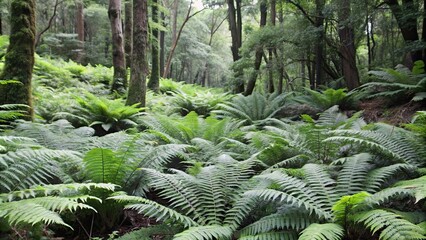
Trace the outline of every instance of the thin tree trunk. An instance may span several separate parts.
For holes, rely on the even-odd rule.
[[[5,62],[3,71],[0,77],[3,80],[8,80],[12,79],[20,82],[23,84],[0,84],[0,104],[24,104],[29,106],[28,114],[25,118],[32,121],[33,117],[32,95],[31,86],[32,75],[34,63],[35,41],[36,30],[35,23],[35,0],[13,0],[11,4],[11,27],[10,42],[5,57]]]
[[[269,51],[269,82],[268,87],[269,93],[273,93],[275,91],[273,74],[274,70],[273,53],[276,52],[276,48],[274,47],[270,47],[268,51]],[[270,3],[270,20],[271,26],[273,26],[274,27],[276,23],[276,2],[275,0],[271,0]]]
[[[110,20],[112,36],[112,42],[113,64],[114,72],[112,85],[111,90],[112,92],[116,91],[122,93],[126,92],[127,84],[127,73],[125,60],[124,43],[124,38],[122,30],[121,11],[121,0],[110,0],[109,3],[108,15]]]
[[[159,92],[160,77],[159,54],[159,33],[158,29],[153,28],[155,29],[152,29],[152,34],[151,55],[152,59],[150,79],[148,83],[148,88],[154,91],[155,92]],[[152,8],[152,20],[153,22],[158,24],[159,22],[158,11],[158,0],[153,0],[151,10]]]
[[[125,5],[125,17],[124,22],[125,28],[124,26],[125,32],[124,34],[125,38],[125,49],[126,63],[126,67],[129,68],[131,67],[132,52],[133,34],[132,27],[133,29],[133,5],[132,0],[126,0]]]
[[[171,62],[176,48],[179,40],[182,33],[183,29],[189,20],[194,16],[204,10],[205,9],[202,9],[191,14],[192,6],[192,0],[188,9],[187,14],[178,32],[174,41],[173,41],[171,49],[167,58],[167,59],[163,75],[164,78],[169,74]]]
[[[229,28],[231,32],[231,40],[232,38],[231,49],[234,62],[238,61],[241,57],[239,54],[239,49],[242,45],[242,27],[241,4],[241,0],[235,0],[235,5],[233,0],[227,0],[228,10],[228,14]],[[234,69],[234,77],[236,81],[235,88],[234,92],[239,93],[244,92],[244,80],[240,78],[242,77],[243,73],[241,69]]]
[[[81,48],[77,50],[77,54],[76,61],[80,63],[82,62],[84,54],[84,30],[85,32],[84,25],[84,4],[82,0],[77,0],[76,5],[76,30],[79,43],[79,48]]]
[[[165,31],[160,31],[160,37],[159,35],[160,41],[160,76],[164,76],[165,58]],[[160,15],[161,17],[161,21],[163,26],[166,27],[165,19],[165,15],[162,11]]]
[[[52,16],[50,17],[48,21],[48,25],[41,31],[36,35],[36,39],[35,44],[36,47],[40,44],[41,36],[51,28],[54,20],[55,19],[57,14],[57,9],[58,7],[62,2],[63,1],[59,2],[59,0],[57,0],[55,1],[54,10]],[[1,21],[0,24],[1,26]]]
[[[356,51],[354,43],[354,33],[352,25],[350,22],[351,11],[350,8],[350,0],[341,0],[339,12],[338,16],[339,20],[339,31],[338,31],[340,39],[340,51],[342,59],[342,65],[343,75],[345,79],[347,88],[351,90],[359,86],[359,77],[358,70],[356,64]]]
[[[141,107],[145,107],[146,103],[146,84],[147,68],[148,66],[147,61],[146,50],[148,42],[148,23],[147,14],[148,16],[147,1],[145,0],[133,0],[133,43],[132,60],[131,75],[128,93],[128,96],[126,104],[129,105],[139,103]]]
[[[259,70],[261,65],[263,53],[264,53],[263,47],[257,47],[256,49],[255,56],[254,69],[250,76],[250,77],[247,83],[247,87],[244,93],[245,96],[251,95],[253,93],[258,75]],[[266,0],[262,0],[260,3],[260,26],[261,28],[265,26],[267,21],[267,5]]]
[[[316,0],[316,10],[315,27],[319,29],[320,29],[319,36],[319,37],[315,45],[315,81],[314,88],[316,89],[319,85],[323,85],[324,83],[323,65],[324,45],[324,36],[325,34],[323,8],[324,10],[325,1],[323,0]]]

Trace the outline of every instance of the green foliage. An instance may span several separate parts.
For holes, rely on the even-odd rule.
[[[305,95],[298,96],[293,99],[295,101],[302,104],[306,104],[315,108],[319,110],[319,111],[323,111],[335,105],[345,108],[353,106],[353,103],[350,102],[349,94],[348,94],[346,89],[340,89],[334,90],[336,89],[329,88],[321,92],[305,88]]]
[[[426,111],[420,111],[416,113],[416,114],[413,118],[411,123],[409,124],[403,125],[407,128],[419,134],[422,138],[426,139]]]
[[[7,127],[8,126],[4,124],[20,118],[26,115],[27,110],[21,110],[23,109],[27,109],[28,107],[27,105],[17,104],[3,104],[5,105],[0,105],[0,130]]]
[[[250,124],[259,123],[270,118],[274,117],[275,114],[285,107],[284,105],[289,95],[275,95],[277,94],[264,95],[256,92],[251,95],[247,96],[239,95],[232,99],[230,103],[218,104],[219,110],[212,111],[220,117],[230,117],[246,121],[246,124]]]
[[[401,65],[397,65],[396,69],[385,69],[377,71],[370,71],[369,73],[375,81],[365,84],[360,87],[361,90],[369,92],[368,97],[370,98],[383,97],[390,98],[397,102],[401,102],[401,99],[406,99],[414,101],[423,101],[426,97],[426,78],[425,74],[419,74],[411,72],[409,69]]]
[[[304,230],[302,232],[298,240],[341,240],[344,234],[344,230],[341,226],[337,224],[331,223],[320,224],[314,223]]]
[[[77,104],[72,106],[70,113],[66,112],[58,113],[58,117],[62,117],[68,119],[75,126],[90,126],[94,128],[97,135],[104,135],[108,133],[124,130],[131,127],[135,127],[137,124],[135,121],[143,109],[138,107],[138,103],[130,106],[126,106],[122,99],[109,100],[109,99],[102,97],[97,97],[90,93],[86,92],[84,97],[75,96],[75,100]]]

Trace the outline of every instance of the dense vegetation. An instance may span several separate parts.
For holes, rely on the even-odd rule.
[[[11,33],[0,37],[1,75],[0,94],[0,239],[79,239],[274,240],[360,240],[403,240],[426,239],[426,77],[424,59],[424,40],[421,21],[425,10],[424,4],[416,1],[314,1],[231,1],[222,2],[150,1],[64,1],[0,0],[1,14],[10,15],[11,21],[0,26]],[[229,33],[224,27],[226,19],[230,27]]]

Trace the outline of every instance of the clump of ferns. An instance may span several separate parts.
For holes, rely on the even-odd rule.
[[[255,206],[253,199],[244,197],[243,193],[250,185],[250,178],[253,174],[252,169],[254,162],[250,160],[241,162],[234,160],[228,156],[217,160],[216,164],[203,167],[199,166],[189,174],[179,170],[173,169],[169,169],[169,173],[162,173],[158,171],[150,169],[143,169],[144,174],[150,179],[150,187],[158,193],[160,197],[169,202],[168,207],[145,198],[125,195],[110,197],[117,201],[131,203],[126,208],[135,210],[146,216],[171,225],[175,225],[185,228],[181,232],[175,235],[174,239],[198,240],[207,239],[231,239]]]
[[[365,152],[351,157],[335,160],[331,166],[337,170],[335,178],[330,172],[330,167],[318,164],[306,164],[298,171],[292,171],[281,169],[271,169],[255,177],[259,182],[259,186],[244,193],[247,198],[256,198],[262,201],[270,202],[282,207],[278,207],[275,213],[266,216],[244,228],[241,232],[241,239],[360,239],[371,239],[372,234],[378,233],[378,239],[425,239],[424,230],[416,224],[426,220],[424,213],[418,212],[410,212],[410,209],[391,209],[383,208],[390,199],[401,199],[401,197],[416,197],[417,203],[425,198],[424,189],[424,177],[406,182],[399,182],[395,186],[387,188],[387,181],[399,172],[404,171],[412,172],[416,169],[407,164],[393,164],[382,167],[375,167],[373,157]],[[412,221],[411,215],[418,216],[417,220]]]

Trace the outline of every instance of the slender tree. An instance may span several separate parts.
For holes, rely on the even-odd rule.
[[[114,72],[112,86],[110,91],[124,92],[126,91],[127,83],[127,73],[125,60],[124,43],[124,38],[122,30],[121,11],[121,0],[110,0],[109,2],[108,15],[110,20],[112,36],[112,42],[113,64]]]
[[[22,84],[0,84],[0,104],[24,104],[29,106],[28,116],[27,119],[32,120],[33,114],[31,88],[31,82],[34,63],[35,39],[36,34],[35,21],[35,0],[13,0],[11,4],[11,26],[10,43],[6,53],[4,69],[0,77],[0,79],[7,80],[11,79],[19,81]]]
[[[241,4],[241,0],[227,0],[228,10],[228,16],[229,28],[231,32],[231,40],[232,38],[231,49],[234,62],[238,61],[241,57],[239,53],[239,49],[241,48],[242,44],[242,25]],[[243,74],[241,69],[234,69],[234,77],[236,80],[236,85],[234,90],[236,93],[240,93],[244,92],[244,82],[241,78]]]
[[[345,79],[346,85],[350,91],[351,90],[359,86],[359,75],[356,63],[356,50],[354,40],[354,32],[350,17],[351,15],[351,4],[350,0],[339,0],[340,6],[338,11],[339,27],[338,33],[340,38],[340,50],[342,65],[343,75]]]
[[[79,43],[79,48],[77,52],[76,62],[82,62],[84,53],[84,35],[85,31],[84,24],[84,4],[82,0],[76,0],[76,30]]]
[[[124,24],[125,34],[124,32],[125,40],[125,47],[126,65],[129,69],[131,66],[132,47],[133,39],[133,30],[132,32],[133,24],[133,5],[132,0],[126,0],[125,3],[125,15]]]
[[[148,42],[148,23],[147,14],[148,16],[147,1],[145,0],[133,0],[133,46],[132,57],[131,74],[129,87],[128,92],[128,96],[126,104],[129,105],[139,103],[141,107],[144,107],[146,102],[146,81],[147,71],[147,61],[146,50]]]
[[[160,70],[159,41],[159,33],[158,28],[154,26],[152,29],[151,46],[151,55],[152,59],[150,80],[149,80],[148,84],[148,88],[154,91],[154,92],[158,92],[159,90],[160,78]],[[158,4],[158,0],[153,0],[151,8],[152,12],[152,19],[153,23],[157,24],[159,23]]]

